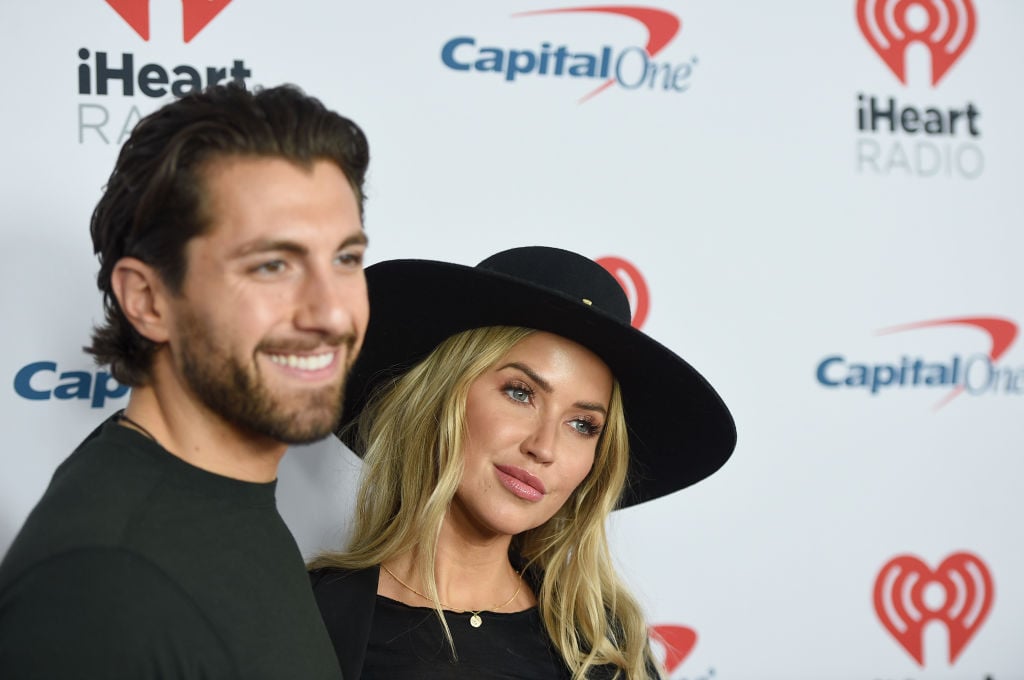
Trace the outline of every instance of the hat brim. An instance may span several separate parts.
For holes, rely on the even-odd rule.
[[[736,445],[734,420],[719,395],[693,367],[667,348],[631,326],[566,295],[495,271],[430,260],[390,260],[367,267],[366,274],[370,300],[370,320],[363,346],[349,376],[341,425],[342,430],[362,409],[377,383],[413,366],[445,339],[464,330],[495,325],[520,326],[550,332],[578,342],[602,358],[620,385],[630,444],[630,474],[620,507],[638,504],[679,490],[710,476],[726,462]]]

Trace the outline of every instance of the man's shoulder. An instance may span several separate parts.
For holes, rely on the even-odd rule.
[[[29,515],[0,567],[0,592],[13,579],[34,564],[68,552],[91,548],[115,548],[123,545],[127,529],[161,480],[163,472],[153,459],[119,432],[111,432],[109,421],[90,434],[58,468],[42,497]]]
[[[158,564],[137,552],[117,546],[91,546],[79,547],[41,559],[19,578],[8,584],[0,596],[0,622],[7,622],[11,613],[24,606],[29,610],[55,610],[45,606],[50,602],[60,605],[57,609],[65,614],[90,611],[89,601],[101,602],[102,606],[92,610],[92,614],[100,613],[100,621],[116,623],[126,615],[150,610],[165,602],[173,608],[195,611],[197,616],[202,616],[188,592]]]
[[[230,677],[236,666],[228,648],[204,614],[185,591],[157,565],[136,553],[116,547],[94,546],[75,549],[39,562],[0,593],[0,675],[18,678],[21,671],[53,673],[65,677],[88,677],[92,670],[127,677],[191,676],[190,669]]]

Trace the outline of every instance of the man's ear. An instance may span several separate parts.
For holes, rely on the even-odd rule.
[[[123,257],[116,263],[111,275],[112,288],[123,312],[135,329],[144,337],[155,343],[164,343],[168,341],[169,313],[167,302],[168,292],[157,271],[149,265],[134,257]]]

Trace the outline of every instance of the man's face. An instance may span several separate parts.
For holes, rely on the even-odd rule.
[[[331,433],[339,419],[346,375],[362,343],[369,313],[363,261],[365,242],[357,198],[341,170],[333,162],[318,160],[308,170],[279,158],[229,157],[212,161],[204,168],[205,212],[211,221],[206,233],[189,241],[185,252],[187,267],[181,293],[170,300],[173,320],[169,342],[173,364],[183,388],[203,409],[249,435],[287,443],[306,443]]]

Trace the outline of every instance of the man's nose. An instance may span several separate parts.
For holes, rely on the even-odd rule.
[[[365,278],[362,272],[342,274],[330,270],[309,272],[300,295],[296,317],[296,324],[299,328],[332,336],[354,335],[360,338],[365,328],[357,328],[360,324],[364,325],[367,318],[366,310],[368,306]]]

